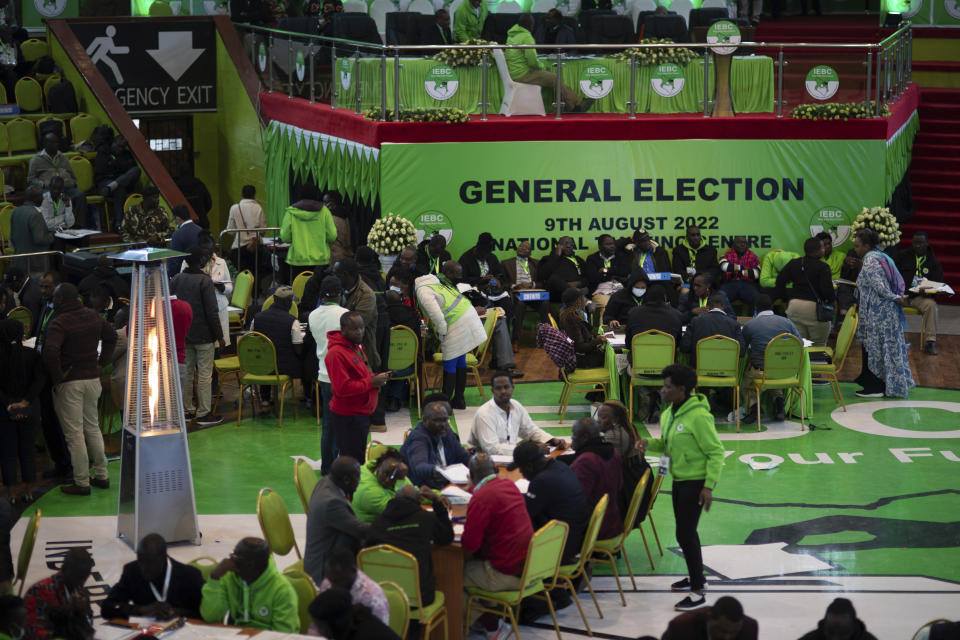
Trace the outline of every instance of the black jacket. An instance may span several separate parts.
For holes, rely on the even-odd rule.
[[[589,287],[592,293],[601,282],[613,280],[623,283],[630,273],[630,264],[629,257],[620,251],[616,252],[609,267],[606,267],[599,251],[587,256],[585,263],[585,273]]]
[[[693,279],[687,273],[685,268],[693,266],[696,273],[709,273],[713,278],[713,282],[719,282],[720,271],[717,251],[715,247],[710,246],[703,241],[699,248],[695,250],[693,259],[691,261],[690,249],[685,242],[679,243],[673,248],[672,267],[673,272],[680,274],[685,283]]]
[[[133,607],[151,604],[157,600],[143,575],[137,562],[133,561],[124,565],[120,581],[112,587],[106,599],[100,603],[102,617],[107,620],[115,618],[129,618]],[[191,566],[183,564],[170,558],[171,568],[171,578],[167,596],[167,603],[176,609],[181,610],[183,615],[189,618],[200,618],[201,591],[204,584],[203,576],[199,570]],[[155,587],[160,593],[163,586],[163,576]]]
[[[681,315],[684,324],[689,325],[694,317],[693,309],[699,306],[702,299],[705,305],[711,296],[716,295],[722,295],[726,301],[724,308],[725,313],[735,319],[736,315],[725,293],[719,290],[712,290],[705,298],[701,299],[695,297],[692,290],[680,296],[679,302],[677,308]]]
[[[789,261],[783,268],[777,276],[775,290],[775,298],[786,299],[797,299],[811,301],[819,300],[830,304],[835,296],[829,265],[821,260],[804,256]],[[788,292],[786,288],[787,284],[792,284],[792,290]]]
[[[390,500],[383,511],[373,522],[367,542],[368,546],[380,544],[389,544],[412,554],[418,562],[421,596],[421,606],[431,605],[434,600],[436,585],[432,562],[432,543],[439,545],[448,545],[453,541],[454,533],[446,508],[441,503],[434,503],[432,514],[421,508],[419,500],[398,496]]]
[[[652,256],[655,272],[670,272],[671,268],[669,257],[664,247],[658,245],[652,252]],[[635,247],[633,251],[632,260],[632,266],[639,268],[645,267],[640,263],[640,259],[647,254],[640,251],[639,247]]]
[[[468,250],[460,257],[459,262],[463,271],[462,281],[476,287],[480,287],[484,283],[475,247]],[[499,261],[495,255],[491,253],[487,255],[486,260],[488,269],[487,274],[499,279],[503,279],[503,270]]]
[[[617,320],[621,325],[626,324],[628,315],[632,309],[639,308],[643,303],[644,298],[637,298],[633,295],[632,290],[629,286],[624,286],[626,287],[612,294],[603,313],[603,323],[608,324],[613,320]]]
[[[563,291],[569,286],[568,282],[580,281],[582,286],[586,285],[585,263],[583,259],[578,256],[559,256],[555,253],[551,253],[541,258],[539,264],[539,277],[551,294],[551,299],[555,302],[559,302]]]
[[[420,40],[419,44],[426,45],[449,45],[454,43],[450,27],[441,27],[437,22],[422,26],[420,33]]]
[[[858,618],[855,621],[856,631],[850,636],[850,640],[876,640],[875,636],[866,630],[865,624]],[[818,624],[817,629],[809,632],[801,637],[800,640],[826,640],[827,637],[823,629],[824,623],[822,619]]]
[[[553,460],[548,460],[544,469],[531,480],[525,497],[527,509],[535,531],[553,519],[565,522],[569,525],[569,531],[563,554],[562,564],[571,564],[579,553],[590,515],[590,509],[577,477],[573,470],[566,464]]]
[[[696,361],[695,354],[697,344],[701,339],[715,335],[725,336],[737,340],[740,346],[740,355],[745,354],[746,344],[740,326],[736,319],[721,311],[714,312],[712,311],[692,318],[678,345],[680,351],[687,353],[694,353],[694,366]]]
[[[941,265],[934,255],[932,248],[928,247],[926,254],[921,265],[921,273],[917,274],[917,256],[915,251],[911,247],[897,253],[895,263],[903,278],[907,289],[911,288],[913,279],[915,275],[928,280],[939,282],[943,282],[944,277],[943,270]]]
[[[655,329],[673,335],[675,341],[679,342],[683,326],[682,317],[677,310],[665,303],[654,303],[649,301],[641,307],[635,308],[629,312],[626,324],[626,336],[627,346],[631,343],[633,336],[648,330]]]
[[[424,240],[418,247],[417,260],[417,277],[431,273],[435,275],[439,275],[439,270],[445,262],[452,260],[451,254],[445,249],[442,252],[437,263],[436,270],[432,270],[433,263],[434,259],[429,254],[428,241]]]
[[[88,300],[94,289],[100,284],[105,283],[112,289],[114,298],[119,297],[129,298],[131,289],[129,281],[125,280],[114,267],[105,265],[97,265],[90,274],[84,277],[80,282],[78,286],[79,292],[84,299]]]
[[[186,344],[206,344],[218,341],[223,338],[214,284],[209,276],[201,271],[189,268],[173,277],[170,286],[170,293],[187,302],[191,305],[193,316],[190,328],[186,337]]]

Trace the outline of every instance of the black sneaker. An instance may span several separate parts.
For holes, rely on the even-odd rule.
[[[92,478],[90,481],[90,484],[95,487],[103,489],[108,489],[110,486],[110,482],[109,478],[100,479],[96,478]]]
[[[884,396],[884,392],[881,390],[875,391],[867,389],[862,389],[855,392],[856,396],[864,398],[879,398]]]
[[[184,416],[187,421],[191,421],[195,419],[196,415],[195,411],[186,411],[184,415]]]
[[[785,399],[782,397],[776,397],[774,400],[774,406],[775,420],[780,421],[785,420]]]
[[[690,584],[688,578],[684,578],[678,581],[671,584],[671,591],[676,592],[685,592],[690,591]]]
[[[195,423],[200,426],[211,426],[218,425],[224,422],[224,419],[220,416],[212,414],[208,414],[201,417],[196,418]]]
[[[675,610],[680,611],[690,611],[702,607],[706,605],[706,601],[704,595],[696,596],[695,594],[686,597],[674,606]]]

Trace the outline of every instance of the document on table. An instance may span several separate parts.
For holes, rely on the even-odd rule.
[[[448,498],[452,504],[467,504],[473,495],[455,485],[451,484],[446,487],[440,492],[443,496]]]
[[[608,332],[604,334],[607,339],[609,344],[614,348],[620,348],[625,347],[626,341],[626,335],[623,333]]]
[[[130,640],[142,633],[137,629],[132,629],[125,627],[116,626],[100,619],[94,623],[94,636],[95,640]]]
[[[909,291],[916,294],[923,293],[929,294],[934,293],[943,293],[953,295],[954,291],[950,286],[944,283],[924,279],[919,282],[917,286],[910,288]]]
[[[257,633],[255,637],[261,640],[292,640],[300,638],[316,638],[316,636],[310,636],[299,634],[279,632],[267,630],[262,630]],[[321,636],[321,638],[325,638],[325,636]]]
[[[803,345],[806,349],[814,345],[813,341],[810,340],[805,338],[802,338]]]
[[[98,230],[92,229],[63,229],[54,233],[55,237],[65,240],[76,240],[85,237],[102,233]]]
[[[178,640],[218,640],[224,638],[235,638],[242,633],[243,630],[237,627],[211,626],[194,624],[187,622],[184,626],[164,637],[172,637]]]
[[[469,470],[462,462],[445,467],[436,467],[440,474],[444,476],[447,480],[453,484],[468,484],[469,480]]]
[[[517,480],[516,479],[515,483],[518,489],[522,494],[526,494],[529,488],[529,482],[526,478],[521,478]]]
[[[495,465],[508,465],[513,463],[513,455],[493,454],[489,456],[491,460]]]

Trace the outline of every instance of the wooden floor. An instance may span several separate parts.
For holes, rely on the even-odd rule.
[[[960,336],[952,335],[939,335],[937,343],[938,355],[933,356],[922,353],[919,347],[919,333],[906,333],[906,339],[913,344],[909,349],[910,362],[917,386],[956,389],[960,387]],[[520,350],[515,356],[517,367],[526,374],[521,382],[558,381],[557,368],[550,360],[545,351],[534,346],[534,334],[526,331],[520,340]],[[859,343],[852,346],[840,378],[844,381],[851,381],[859,375],[861,364]],[[482,372],[483,380],[487,381],[491,372]]]

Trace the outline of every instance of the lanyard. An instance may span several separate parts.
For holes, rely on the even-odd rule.
[[[167,563],[167,567],[164,581],[162,594],[158,592],[152,582],[148,583],[154,596],[158,602],[166,602],[167,600],[168,592],[171,579],[172,567],[168,557]]]
[[[435,274],[439,275],[440,271],[440,258],[431,258],[431,272]]]
[[[54,310],[51,306],[49,309],[45,309],[43,317],[41,322],[40,331],[41,332],[45,331],[48,323],[52,317]]]
[[[613,258],[608,259],[602,256],[601,256],[604,266],[605,269],[609,269],[611,267],[612,261]]]
[[[479,260],[478,263],[479,268],[481,277],[486,276],[489,272],[489,266],[487,260]]]
[[[529,268],[528,265],[528,259],[519,259],[518,257],[518,263],[521,267],[524,273],[528,275],[530,274]]]
[[[926,257],[918,257],[920,256],[916,257],[916,275],[920,275],[921,271],[921,267],[922,267],[926,260]]]
[[[646,271],[645,264],[648,258],[652,256],[652,251],[641,254],[640,262],[639,266]]]
[[[574,265],[576,267],[578,275],[580,272],[580,267],[574,257],[568,256],[567,255],[567,259],[571,261]]]
[[[703,298],[698,300],[698,304],[700,308],[704,308],[706,307],[708,302],[708,298]]]

